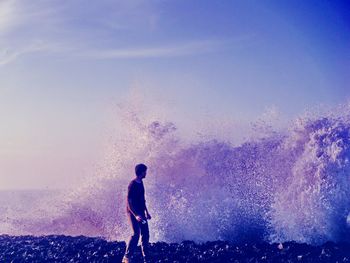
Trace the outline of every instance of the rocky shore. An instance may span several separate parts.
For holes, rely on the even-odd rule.
[[[180,263],[189,262],[193,263],[198,262],[298,262],[350,262],[350,244],[343,243],[339,244],[328,242],[321,246],[314,246],[292,242],[288,242],[281,244],[258,243],[256,244],[235,244],[221,241],[209,242],[198,244],[191,241],[185,241],[181,243],[169,243],[160,242],[151,244],[152,262],[158,263],[169,262],[176,262]],[[54,235],[38,237],[30,236],[16,236],[0,235],[0,262],[108,262],[112,262],[116,263],[121,261],[125,248],[125,242],[107,242],[105,239],[80,236],[76,237]],[[141,255],[139,249],[135,255],[134,262],[141,262]]]

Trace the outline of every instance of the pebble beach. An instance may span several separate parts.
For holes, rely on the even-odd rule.
[[[235,244],[224,241],[217,241],[198,244],[191,241],[186,241],[179,243],[171,243],[159,242],[150,244],[151,258],[151,262],[159,263],[166,262],[190,263],[201,262],[303,262],[350,262],[350,244],[344,243],[339,244],[328,242],[320,246],[314,246],[293,242],[289,242],[276,244],[263,243],[249,244]],[[68,236],[54,235],[37,237],[31,236],[16,236],[0,235],[0,262],[102,262],[121,262],[125,248],[125,242],[107,241],[102,238],[97,238],[81,236],[74,237]],[[139,246],[132,261],[135,262],[142,262]]]

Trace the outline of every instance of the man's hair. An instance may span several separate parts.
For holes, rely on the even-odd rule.
[[[137,176],[141,175],[143,172],[147,170],[147,166],[145,164],[141,163],[142,164],[137,164],[135,167],[135,172]]]

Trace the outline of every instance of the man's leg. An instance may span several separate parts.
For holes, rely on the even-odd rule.
[[[149,262],[149,229],[147,221],[146,222],[145,224],[140,224],[141,236],[141,244],[142,252],[144,259],[145,262]]]
[[[137,246],[139,240],[140,234],[140,229],[139,224],[136,219],[131,213],[127,213],[128,215],[129,221],[132,228],[133,233],[129,240],[128,244],[127,244],[125,253],[124,258],[130,258],[132,255],[134,251]]]

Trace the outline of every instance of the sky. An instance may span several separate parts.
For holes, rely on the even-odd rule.
[[[300,0],[231,0],[216,1],[200,0],[174,0],[82,1],[54,0],[50,1],[0,0],[0,189],[53,188],[67,187],[89,172],[103,154],[102,143],[113,127],[118,125],[115,121],[115,105],[126,104],[137,97],[138,103],[143,104],[143,111],[154,112],[174,123],[189,134],[196,129],[196,120],[208,121],[208,116],[218,122],[229,119],[244,122],[255,120],[271,109],[287,119],[292,119],[309,109],[319,105],[333,106],[348,101],[350,94],[350,1]]]

